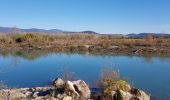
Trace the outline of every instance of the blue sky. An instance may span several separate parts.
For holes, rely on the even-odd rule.
[[[22,28],[38,28],[51,29],[56,28],[69,31],[78,31],[91,30],[102,33],[128,33],[151,32],[159,32],[170,33],[170,0],[0,0],[0,26],[5,26],[9,27],[16,26]]]

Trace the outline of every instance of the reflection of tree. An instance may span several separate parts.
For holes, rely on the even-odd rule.
[[[11,56],[14,57],[13,62],[13,63],[17,63],[19,59],[19,58],[23,58],[29,60],[34,60],[42,56],[46,56],[50,53],[49,52],[43,51],[17,51],[15,52],[1,52],[0,55],[4,56],[2,57],[7,57]]]
[[[144,56],[140,56],[144,58],[146,62],[151,63],[153,63],[153,59],[156,58],[162,61],[161,62],[165,61],[166,62],[168,62],[170,59],[170,57],[168,56],[154,56],[150,55],[146,55]]]
[[[163,61],[166,62],[170,61],[170,58],[168,58],[165,56],[161,56],[160,58],[159,56],[159,61],[160,59],[163,63]]]
[[[146,62],[151,63],[153,63],[153,56],[147,55],[148,56],[144,56]]]
[[[10,65],[14,67],[16,67],[20,62],[20,58],[18,57],[13,57],[12,56]]]
[[[3,66],[1,65],[0,73],[2,74],[5,73],[9,72],[15,67],[19,64],[20,60],[20,58],[18,57],[11,57],[10,62]]]
[[[17,66],[18,66],[19,62],[20,64],[21,59],[34,60],[38,58],[43,56],[47,56],[48,54],[48,52],[34,51],[21,51],[13,52],[9,52],[5,51],[7,52],[0,52],[0,56],[3,56],[4,58],[8,57],[6,58],[10,58],[10,59],[9,63],[7,63],[4,65],[1,64],[0,69],[0,74],[7,73],[9,72]]]

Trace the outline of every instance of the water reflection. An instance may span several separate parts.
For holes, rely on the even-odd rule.
[[[6,85],[13,87],[27,87],[42,86],[46,85],[53,79],[57,77],[61,77],[64,68],[68,69],[72,72],[74,72],[74,74],[78,79],[82,79],[89,83],[97,79],[102,69],[107,66],[112,65],[115,70],[119,70],[122,76],[126,76],[129,77],[131,83],[135,86],[154,95],[159,98],[170,97],[167,93],[169,93],[170,89],[169,87],[170,81],[167,77],[170,76],[170,66],[169,68],[170,62],[170,57],[162,56],[146,56],[136,55],[114,54],[103,54],[77,53],[73,53],[69,52],[63,53],[61,52],[59,53],[43,51],[19,51],[15,52],[0,52],[0,80],[3,80]]]
[[[63,54],[62,52],[58,53],[45,51],[18,51],[14,52],[0,52],[0,57],[3,57],[5,61],[5,58],[8,58],[8,63],[4,65],[1,59],[0,72],[0,74],[9,72],[11,70],[19,64],[22,59],[29,60],[34,60],[45,57],[51,55],[55,54],[59,56]],[[152,64],[155,58],[159,59],[162,62],[166,62],[170,60],[170,57],[164,56],[158,56],[154,57],[156,56],[146,55],[148,56],[144,55],[144,56],[139,55],[135,55],[115,54],[92,54],[85,52],[87,53],[81,53],[80,52],[81,56],[87,57],[92,56],[98,57],[102,57],[103,59],[108,58],[112,58],[114,56],[126,56],[130,59],[134,58],[132,57],[137,57],[141,58],[145,60],[145,62]],[[65,53],[68,57],[73,55],[75,53],[69,52],[65,52],[64,55]],[[113,63],[108,61],[107,64],[114,66]],[[77,54],[76,52],[75,54]]]
[[[10,56],[14,57],[14,61],[15,60],[19,58],[23,58],[29,60],[33,60],[38,59],[38,58],[47,56],[51,54],[67,54],[67,56],[75,54],[82,54],[84,56],[90,56],[88,55],[97,56],[95,57],[100,56],[101,58],[101,55],[104,59],[106,57],[109,58],[107,57],[118,56],[126,56],[130,58],[134,57],[135,56],[144,58],[147,62],[152,62],[152,59],[156,57],[157,57],[161,60],[164,61],[170,59],[170,57],[168,56],[159,56],[145,55],[141,55],[125,54],[116,54],[118,53],[114,54],[108,53],[96,54],[98,53],[94,54],[90,54],[89,52],[80,53],[70,52],[51,52],[39,50],[34,50],[36,51],[18,51],[10,52],[8,51],[4,52],[6,51],[2,52],[1,50],[0,55],[0,56],[5,57],[10,57]]]
[[[13,56],[13,57],[17,58],[17,57],[29,60],[34,60],[40,57],[47,56],[49,53],[50,55],[50,52],[44,51],[18,51],[14,52],[0,52],[0,56],[7,57]]]

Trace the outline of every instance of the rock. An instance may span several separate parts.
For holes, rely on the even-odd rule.
[[[57,88],[63,88],[65,83],[61,78],[58,78],[53,81],[53,86]]]
[[[38,93],[40,92],[35,92],[33,95],[34,98],[38,97]]]
[[[140,90],[139,90],[141,94],[141,96],[139,96],[139,100],[150,100],[150,96],[148,95],[144,92]]]
[[[120,93],[123,99],[124,100],[150,100],[150,96],[148,95],[144,92],[140,90],[135,88],[134,90],[134,88],[129,92],[127,92],[120,90]],[[132,93],[132,91],[133,91],[133,92]]]
[[[37,97],[34,99],[32,100],[44,100],[43,97],[39,97],[41,96]]]
[[[59,100],[59,99],[52,97],[48,100]]]
[[[31,90],[38,91],[46,91],[52,88],[50,87],[36,87],[33,89]]]
[[[113,97],[116,93],[116,91],[111,91],[111,96]]]
[[[121,95],[122,93],[123,100],[131,100],[132,99],[133,100],[132,97],[133,99],[133,95],[131,93],[120,90]]]
[[[10,93],[10,99],[13,100],[20,100],[24,98],[28,98],[27,97],[23,92],[24,91],[17,89],[13,89],[15,90],[12,90],[8,93]]]
[[[5,90],[1,90],[0,93],[0,100],[9,100],[10,94],[9,92],[11,91],[7,89]]]
[[[32,96],[32,92],[28,91],[25,93],[26,97],[31,97]]]
[[[112,49],[119,48],[119,46],[111,46],[110,48]]]
[[[60,99],[64,98],[63,97],[63,94],[57,94],[57,98]]]
[[[72,100],[72,97],[70,96],[66,96],[62,99],[65,100]]]
[[[91,45],[84,45],[84,47],[88,49]]]
[[[140,90],[135,88],[132,88],[130,92],[132,92],[130,93],[136,96],[141,96]]]
[[[100,93],[97,95],[93,93],[92,98],[90,98],[91,96],[91,92],[88,86],[85,82],[81,80],[73,81],[74,82],[68,81],[65,83],[62,79],[58,78],[53,83],[54,87],[42,87],[28,88],[10,89],[1,89],[0,92],[0,100],[87,100],[94,99],[96,100],[101,99],[102,96],[107,97],[107,95],[104,95]],[[108,99],[111,98],[112,98],[115,100],[150,100],[150,96],[145,93],[144,91],[134,88],[129,85],[127,85],[128,89],[127,91],[118,90],[116,91],[111,91],[109,95],[108,93]]]
[[[70,96],[78,96],[79,98],[79,95],[76,90],[75,91],[74,85],[71,81],[67,81],[65,85],[65,93]]]
[[[80,96],[86,98],[90,98],[91,94],[90,90],[88,86],[84,81],[80,80],[72,82],[74,83],[75,90],[79,93]]]
[[[131,86],[128,84],[126,84],[126,86],[127,90],[131,90]]]

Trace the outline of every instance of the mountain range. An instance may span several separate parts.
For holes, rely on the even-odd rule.
[[[9,33],[7,32],[12,32],[17,30],[21,32],[45,32],[49,33],[56,32],[54,33],[59,32],[64,32],[62,30],[58,29],[52,29],[48,30],[35,28],[25,29],[18,28],[14,27],[0,27],[0,32]]]
[[[95,34],[99,34],[93,31],[86,31],[76,32],[66,31],[58,29],[50,29],[48,30],[44,29],[32,28],[28,29],[24,29],[13,27],[0,27],[0,32],[3,33],[17,32],[15,31],[20,32],[32,32],[47,33],[64,33],[69,34],[70,33],[71,34],[78,33],[82,33]]]
[[[20,32],[27,32],[25,33],[29,32],[27,33],[32,32],[47,33],[58,33],[73,34],[79,33],[84,34],[100,34],[93,31],[86,31],[76,32],[66,31],[58,29],[48,29],[50,30],[42,29],[34,28],[26,29],[11,27],[0,27],[0,32],[3,33],[17,32],[15,31]],[[121,37],[136,38],[144,38],[146,37],[148,33],[141,33],[135,34],[137,33],[133,33],[129,34],[125,34],[127,35],[123,34],[107,34],[112,36],[115,37]],[[160,37],[158,36],[169,37],[170,39],[170,34],[160,33],[149,33],[152,34],[153,37]]]
[[[130,34],[125,35],[130,38],[145,38],[146,37],[148,33],[139,33],[139,34],[132,33]],[[170,34],[164,33],[149,33],[150,34],[154,37],[156,38],[161,36],[164,37],[170,38]]]

